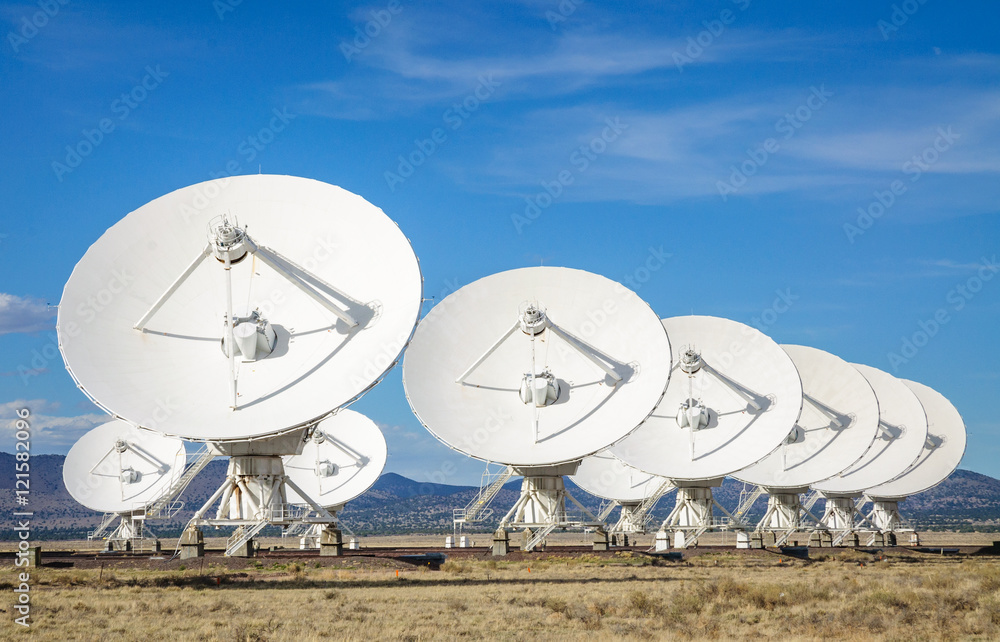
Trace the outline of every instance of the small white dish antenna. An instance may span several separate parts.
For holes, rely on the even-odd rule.
[[[306,443],[301,454],[283,457],[285,473],[291,478],[295,486],[303,491],[317,504],[329,509],[338,507],[366,492],[378,479],[384,468],[387,458],[387,445],[382,432],[374,422],[363,414],[344,408],[335,415],[320,422]],[[305,505],[310,504],[289,487],[287,494],[289,503]]]
[[[879,423],[879,405],[875,393],[865,377],[849,363],[830,353],[806,346],[782,345],[783,349],[791,358],[802,380],[804,404],[798,420],[778,449],[758,463],[732,474],[736,479],[771,489],[804,489],[812,484],[836,475],[860,460],[875,439]]]
[[[90,509],[101,512],[122,514],[141,513],[172,486],[183,473],[186,461],[185,449],[182,440],[138,429],[121,420],[115,420],[98,426],[84,434],[70,449],[63,466],[63,482],[75,501]]]
[[[842,496],[860,495],[863,491],[893,479],[905,471],[920,455],[927,437],[927,418],[922,405],[916,396],[902,381],[883,371],[860,364],[852,364],[870,383],[878,400],[880,416],[878,433],[874,441],[861,459],[836,476],[813,484],[813,488],[828,497],[835,495]]]
[[[240,441],[304,429],[364,393],[394,365],[411,335],[420,310],[422,285],[418,263],[406,237],[383,212],[355,194],[318,181],[287,176],[252,175],[226,178],[187,187],[158,198],[126,216],[103,235],[78,263],[64,289],[57,325],[60,347],[70,375],[99,406],[135,425],[197,441]]]
[[[927,491],[946,480],[960,463],[965,453],[967,437],[965,424],[960,414],[951,402],[938,392],[923,384],[903,379],[903,384],[914,393],[924,408],[928,422],[928,433],[921,452],[916,461],[903,473],[888,482],[866,490],[865,495],[870,498],[889,499],[900,499]]]

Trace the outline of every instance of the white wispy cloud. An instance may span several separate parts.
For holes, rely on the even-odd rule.
[[[17,421],[21,418],[17,411],[24,409],[29,410],[29,416],[23,420],[28,423],[33,453],[65,452],[84,434],[96,426],[110,421],[111,417],[102,413],[89,413],[73,416],[62,416],[51,414],[60,411],[61,404],[43,399],[21,399],[0,404],[0,451],[13,452],[17,428]]]
[[[50,308],[45,301],[34,297],[23,297],[6,293],[0,293],[0,335],[14,333],[33,333],[51,329],[55,326],[53,320],[56,315],[56,308]]]
[[[911,86],[885,89],[825,86],[835,94],[787,139],[777,124],[804,103],[813,89],[807,85],[781,87],[765,94],[738,92],[660,109],[641,109],[605,103],[527,112],[490,151],[492,158],[482,176],[462,175],[470,183],[483,190],[517,192],[525,187],[535,191],[539,181],[550,179],[574,149],[596,134],[605,116],[619,117],[629,128],[564,196],[564,201],[621,200],[654,204],[693,198],[719,196],[718,181],[727,181],[748,157],[747,150],[758,150],[767,138],[774,138],[781,148],[767,158],[735,193],[735,198],[794,192],[819,200],[847,201],[846,214],[871,199],[871,189],[884,188],[892,179],[904,179],[908,187],[916,174],[903,174],[904,163],[933,146],[944,130],[959,135],[942,152],[929,151],[932,162],[921,169],[921,198],[900,199],[908,208],[932,210],[940,217],[993,211],[1000,187],[988,175],[1000,171],[1000,98],[994,90],[970,87],[950,88],[944,101],[940,95]],[[890,103],[904,105],[898,109],[872,110],[871,95],[891,94]],[[935,175],[938,185],[929,190],[924,175]],[[975,181],[976,190],[957,187],[964,180]]]
[[[931,280],[962,280],[976,273],[984,267],[984,262],[957,261],[947,258],[925,259],[887,264],[882,269],[866,271],[844,276],[839,276],[831,280],[832,284],[839,287],[858,288],[884,288],[910,281]],[[993,256],[987,256],[984,260],[995,260]]]
[[[636,32],[564,31],[528,39],[521,35],[511,42],[494,42],[489,52],[442,50],[441,41],[459,30],[450,17],[444,23],[428,12],[416,15],[412,12],[397,19],[392,36],[376,41],[352,62],[358,66],[339,78],[323,79],[297,86],[299,109],[305,113],[349,120],[383,118],[421,106],[434,105],[446,108],[451,101],[473,91],[480,77],[493,77],[502,87],[490,101],[503,100],[531,101],[621,85],[651,82],[643,77],[655,74],[657,87],[681,82],[677,56],[685,56],[689,38],[698,32],[654,36]],[[757,61],[794,58],[832,43],[830,35],[808,35],[794,30],[766,32],[730,29],[683,66],[714,64],[749,57]],[[490,41],[498,35],[483,33],[479,41]],[[483,32],[483,24],[467,25],[470,30]]]
[[[469,190],[520,197],[536,192],[539,184],[568,166],[570,153],[593,137],[604,117],[619,117],[630,126],[564,195],[561,202],[626,200],[642,204],[665,204],[687,199],[719,198],[722,183],[769,137],[781,145],[729,198],[738,199],[794,192],[848,214],[901,173],[903,164],[935,143],[939,128],[951,128],[961,137],[925,171],[940,181],[903,206],[946,217],[982,213],[1000,194],[1000,187],[961,188],[1000,170],[1000,93],[979,81],[1000,66],[1000,56],[965,51],[889,58],[877,73],[843,74],[829,65],[876,32],[843,33],[751,28],[737,11],[736,21],[694,54],[681,72],[677,57],[689,55],[690,38],[704,28],[699,22],[664,29],[618,28],[612,14],[594,9],[603,19],[562,25],[553,33],[541,18],[531,31],[490,30],[489,9],[480,7],[469,15],[441,17],[434,8],[407,10],[339,76],[293,87],[301,112],[338,119],[367,120],[419,114],[423,108],[444,110],[471,92],[480,76],[492,76],[501,84],[489,103],[502,103],[474,116],[491,138],[475,146],[476,163],[459,153],[434,160],[436,169]],[[778,121],[804,106],[817,86],[834,94],[786,139]]]

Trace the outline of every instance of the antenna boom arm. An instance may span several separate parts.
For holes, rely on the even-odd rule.
[[[138,456],[146,461],[156,467],[161,474],[170,468],[165,462],[160,461],[150,454],[144,449],[135,444],[127,441],[128,448],[134,452]]]
[[[306,294],[331,312],[350,327],[354,327],[359,324],[349,313],[339,308],[331,302],[318,294],[302,277],[287,269],[286,265],[297,271],[307,275],[325,287],[345,298],[352,299],[338,290],[289,260],[266,247],[257,244],[247,236],[246,242],[251,253],[280,274]]]
[[[622,376],[612,367],[606,364],[598,355],[595,350],[571,334],[563,330],[550,320],[548,322],[548,329],[568,343],[581,354],[618,382],[622,381]]]
[[[194,271],[212,252],[212,248],[211,244],[207,244],[202,251],[188,266],[184,271],[170,286],[149,309],[135,324],[133,328],[141,331],[145,331],[145,326],[151,318],[162,306],[166,301]]]
[[[464,372],[454,381],[459,384],[464,383],[467,377],[477,368],[508,338],[509,338],[520,325],[520,320],[516,320],[510,328],[495,342]]]
[[[831,409],[819,402],[811,396],[804,393],[803,395],[803,399],[808,402],[816,409],[829,418],[830,418],[832,423],[839,428],[843,428],[844,425],[837,414]]]
[[[730,381],[728,377],[723,376],[706,362],[703,361],[703,368],[711,374],[728,388],[741,397],[757,411],[761,411],[761,406],[753,397]]]

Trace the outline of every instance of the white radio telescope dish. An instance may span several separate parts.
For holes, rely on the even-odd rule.
[[[83,435],[68,452],[63,467],[63,482],[75,501],[90,509],[100,512],[125,514],[143,510],[171,488],[184,471],[186,455],[182,440],[138,429],[121,420],[114,420],[98,426]]]
[[[235,442],[302,429],[362,395],[393,366],[410,337],[420,309],[422,284],[417,260],[404,234],[380,209],[343,189],[314,180],[286,176],[252,175],[214,180],[178,190],[140,207],[110,228],[83,256],[66,284],[59,309],[57,329],[66,367],[77,383],[99,406],[135,425],[196,441]]]
[[[902,379],[903,384],[915,394],[925,410],[928,422],[927,438],[918,459],[902,474],[888,482],[866,490],[865,494],[870,498],[902,498],[924,492],[940,484],[958,467],[966,448],[966,427],[958,410],[940,393],[925,385]]]
[[[652,309],[632,291],[604,277],[579,270],[555,267],[534,267],[508,271],[483,278],[445,297],[419,324],[403,361],[403,380],[410,406],[423,425],[447,446],[474,458],[516,466],[545,466],[577,461],[619,440],[644,421],[662,395],[670,374],[668,337]]]
[[[361,495],[376,482],[384,468],[387,458],[387,446],[382,432],[374,422],[363,414],[344,408],[335,415],[320,422],[300,454],[283,457],[285,471],[296,487],[302,490],[317,504],[326,508],[335,508]],[[288,488],[288,502],[295,504],[308,504],[293,488]]]
[[[721,478],[759,461],[776,449],[795,424],[802,406],[802,385],[792,359],[774,341],[756,329],[728,319],[704,316],[671,317],[662,321],[670,338],[672,377],[660,404],[644,424],[621,442],[610,448],[611,453],[639,469],[674,480],[704,480]]]
[[[870,383],[878,399],[880,415],[879,432],[871,446],[860,460],[834,477],[816,483],[811,486],[825,495],[852,495],[894,479],[913,464],[921,452],[927,437],[927,419],[923,407],[917,397],[902,381],[883,371],[865,365],[853,364]]]
[[[798,421],[778,449],[761,461],[732,475],[737,479],[769,489],[802,488],[836,475],[860,460],[875,439],[879,421],[879,406],[875,393],[865,377],[853,366],[836,356],[815,348],[793,345],[782,345],[794,363],[802,381],[804,403]]]

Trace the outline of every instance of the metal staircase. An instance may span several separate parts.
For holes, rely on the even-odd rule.
[[[533,533],[526,543],[524,550],[529,551],[533,550],[536,546],[544,540],[546,536],[558,527],[558,525],[554,523],[545,526],[538,530],[537,532]]]
[[[203,470],[216,456],[206,445],[194,453],[188,455],[188,460],[193,460],[174,484],[162,495],[146,508],[146,516],[152,518],[169,518],[176,514],[183,506],[183,502],[174,501],[187,487],[197,474]]]
[[[732,515],[733,520],[737,522],[745,522],[744,517],[746,516],[753,505],[765,492],[763,487],[759,486],[755,486],[753,490],[748,492],[745,487],[741,492],[741,496],[739,505]]]
[[[812,491],[808,496],[802,506],[805,511],[811,511],[812,509],[821,497],[820,493],[817,491]]]
[[[845,538],[850,534],[854,532],[853,529],[845,529],[847,530],[838,531],[836,535],[832,538],[832,546],[836,547],[841,545]]]
[[[620,504],[615,500],[605,500],[602,504],[596,517],[598,521],[604,523],[610,515]]]
[[[286,528],[282,533],[282,537],[296,537],[300,535],[303,535],[311,528],[312,524],[302,523],[293,523]]]
[[[479,522],[489,517],[493,511],[488,506],[514,474],[513,468],[508,467],[494,475],[487,470],[483,475],[483,482],[479,494],[463,509],[455,509],[454,514],[454,520],[455,524]]]
[[[652,494],[645,498],[641,504],[637,508],[635,512],[640,515],[645,516],[649,515],[655,506],[663,497],[677,488],[669,481],[665,480]],[[644,520],[647,522],[652,518],[648,517]]]
[[[629,511],[624,507],[617,523],[612,527],[612,531],[633,532],[647,532],[653,519],[652,512],[658,502],[665,496],[677,488],[669,481],[665,481],[637,505]],[[598,519],[603,522],[607,516],[602,512]],[[613,502],[611,508],[620,504],[617,502]]]
[[[703,524],[695,530],[689,534],[691,535],[685,534],[685,540],[684,549],[692,545],[697,546],[698,539],[710,528],[712,527],[711,524]]]
[[[239,526],[227,541],[227,547],[225,552],[225,556],[232,556],[238,548],[250,540],[255,536],[269,524],[268,519],[262,519],[248,526]]]
[[[108,531],[110,527],[119,516],[117,513],[105,513],[102,521],[95,531],[89,531],[87,537],[89,541],[103,538],[104,534]]]
[[[652,494],[645,498],[638,508],[643,514],[650,512],[662,497],[677,489],[670,481],[664,481]]]
[[[775,542],[774,546],[777,547],[783,546],[798,529],[799,527],[793,526],[780,533],[775,535]]]

